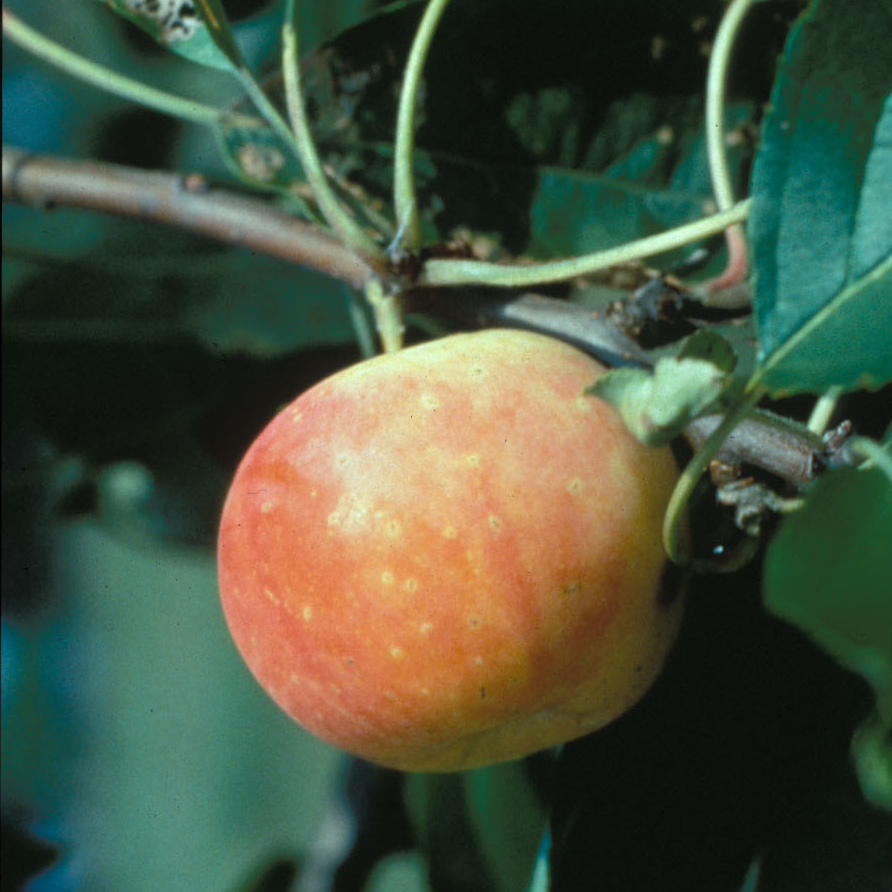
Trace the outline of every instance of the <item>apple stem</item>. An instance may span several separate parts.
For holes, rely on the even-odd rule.
[[[398,291],[387,289],[380,279],[372,279],[365,285],[365,295],[373,310],[376,325],[382,344],[385,353],[393,353],[402,349],[403,341],[404,327],[402,319],[402,311]]]

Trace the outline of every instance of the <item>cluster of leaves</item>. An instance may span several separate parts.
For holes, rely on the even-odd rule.
[[[697,579],[677,654],[647,701],[608,729],[550,756],[452,777],[406,779],[405,814],[433,889],[764,889],[879,890],[889,881],[887,817],[864,802],[847,758],[852,736],[861,789],[878,807],[889,801],[892,712],[892,624],[890,618],[892,491],[887,458],[871,470],[833,469],[807,491],[805,508],[783,522],[764,559],[729,580]],[[96,510],[118,531],[125,522],[156,535],[209,544],[230,468],[272,409],[314,379],[356,358],[344,287],[286,265],[131,223],[92,231],[76,217],[74,245],[58,230],[56,256],[35,256],[33,215],[20,218],[5,295],[4,401],[59,456],[78,456],[83,471],[64,499],[69,511]],[[892,104],[892,9],[886,0],[815,0],[791,26],[800,4],[758,3],[740,42],[725,127],[736,138],[729,157],[738,186],[753,196],[748,231],[754,281],[753,313],[721,328],[706,324],[684,344],[661,350],[654,370],[616,370],[600,387],[642,439],[667,443],[694,417],[731,406],[753,381],[773,397],[879,388],[892,380]],[[715,2],[641,3],[631,15],[628,2],[548,4],[454,0],[434,40],[420,100],[415,167],[425,239],[433,243],[459,236],[497,256],[566,256],[607,247],[699,218],[712,206],[703,127],[704,51],[721,11]],[[404,1],[378,10],[348,1],[331,5],[332,31],[303,29],[302,44],[323,43],[303,60],[303,79],[319,151],[347,205],[386,241],[398,228],[388,208],[400,77],[424,4]],[[295,149],[254,107],[203,79],[195,87],[226,106],[212,128],[219,165],[189,129],[168,131],[147,163],[176,165],[264,193],[296,214],[320,221]],[[244,82],[249,66],[275,64],[278,8],[232,27],[219,0],[153,4],[113,0],[107,4],[187,62],[167,62],[127,31],[134,51],[183,85],[194,69]],[[77,147],[132,162],[133,121],[101,111],[95,141]],[[725,255],[714,240],[663,254],[653,262],[668,271],[705,255],[704,277],[720,271]],[[869,434],[890,441],[889,416],[877,416],[878,400],[850,398]],[[152,484],[123,496],[107,471],[136,462]],[[572,299],[600,305],[622,293],[601,286],[576,290]],[[282,107],[280,79],[273,73],[264,86],[274,107]],[[792,622],[822,646],[832,660],[777,617]],[[264,36],[251,51],[249,28]]]

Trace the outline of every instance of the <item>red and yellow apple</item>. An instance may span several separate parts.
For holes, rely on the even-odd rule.
[[[555,339],[515,330],[453,335],[357,364],[317,384],[276,415],[241,461],[225,503],[219,535],[219,578],[223,607],[235,643],[262,687],[301,725],[342,749],[382,764],[409,770],[455,770],[515,758],[584,734],[609,722],[638,702],[659,673],[679,626],[683,600],[661,597],[661,520],[678,473],[670,451],[645,447],[632,437],[611,405],[582,393],[604,369],[594,360]]]

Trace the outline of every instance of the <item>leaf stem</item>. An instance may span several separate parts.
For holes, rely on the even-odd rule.
[[[2,11],[3,34],[16,44],[40,59],[84,82],[113,94],[171,116],[202,125],[214,125],[222,114],[220,109],[152,87],[111,70],[72,51],[39,33],[4,7]]]
[[[383,248],[372,239],[343,207],[326,178],[310,129],[305,110],[300,77],[296,20],[295,0],[287,0],[282,33],[282,64],[288,114],[291,125],[291,130],[282,122],[303,166],[320,209],[328,222],[346,245],[371,264],[379,268],[383,267],[386,259]]]
[[[738,403],[728,413],[707,439],[685,468],[681,475],[672,494],[664,517],[663,536],[664,547],[670,559],[677,564],[686,564],[691,560],[686,545],[682,543],[681,532],[686,514],[687,506],[696,484],[714,456],[718,453],[728,436],[738,423],[761,398],[765,392],[761,387],[755,387],[746,392]]]
[[[880,469],[889,480],[890,485],[892,485],[892,455],[889,450],[889,445],[882,445],[867,437],[853,437],[847,444],[851,450],[865,459],[867,463]]]
[[[706,143],[709,168],[718,209],[726,210],[734,204],[734,191],[725,149],[724,130],[724,120],[727,72],[734,42],[745,14],[759,0],[732,0],[722,19],[715,37],[710,58],[707,80],[705,115]]]
[[[721,21],[714,40],[707,77],[705,112],[705,129],[708,164],[717,206],[720,212],[731,208],[735,200],[725,143],[724,119],[725,115],[727,74],[734,43],[745,15],[757,0],[732,0]],[[728,259],[725,271],[711,281],[703,283],[696,290],[702,293],[706,303],[710,303],[709,294],[731,288],[743,279],[749,266],[746,239],[742,226],[738,224],[728,228],[726,232]]]
[[[612,248],[573,258],[544,262],[525,266],[500,264],[483,261],[455,259],[435,259],[426,261],[418,284],[433,285],[459,285],[472,284],[511,288],[526,287],[561,281],[589,274],[609,267],[673,249],[690,242],[721,232],[729,226],[745,219],[750,207],[750,199],[735,204],[732,208],[684,225]]]
[[[400,246],[411,251],[418,250],[421,240],[421,233],[413,170],[413,160],[417,99],[421,76],[435,30],[449,0],[430,0],[426,8],[414,38],[404,73],[399,103],[395,140],[394,171],[394,204],[398,228],[401,234]]]
[[[837,385],[831,387],[817,399],[807,423],[807,427],[813,432],[819,435],[825,431],[840,398],[844,391],[841,386]]]

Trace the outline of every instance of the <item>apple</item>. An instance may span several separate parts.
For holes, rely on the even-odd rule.
[[[679,627],[683,599],[660,592],[664,558],[659,529],[678,472],[670,450],[647,448],[632,437],[611,405],[583,393],[604,368],[581,352],[555,339],[522,331],[488,330],[453,335],[356,364],[313,386],[274,418],[245,454],[227,495],[219,533],[219,583],[224,611],[235,643],[262,687],[303,727],[344,750],[384,765],[409,770],[458,770],[523,756],[598,729],[637,703],[659,673]]]

